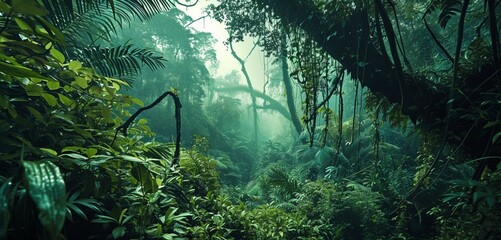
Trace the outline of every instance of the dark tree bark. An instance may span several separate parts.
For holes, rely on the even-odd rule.
[[[337,16],[335,12],[327,13],[320,11],[311,1],[293,0],[254,0],[257,4],[266,5],[286,24],[300,27],[311,37],[331,56],[342,64],[353,77],[357,77],[356,73],[357,67],[365,71],[364,78],[359,80],[363,86],[368,87],[372,92],[382,94],[389,102],[399,104],[403,114],[407,115],[415,123],[419,123],[423,129],[439,133],[443,130],[447,112],[446,107],[448,100],[449,85],[443,84],[438,84],[428,80],[425,76],[404,71],[402,79],[398,77],[397,69],[386,53],[381,53],[370,33],[367,10],[363,8],[357,10],[350,16]],[[491,143],[493,129],[483,129],[489,120],[493,121],[500,110],[498,105],[488,112],[489,117],[476,119],[463,117],[467,112],[456,111],[450,115],[450,130],[447,139],[449,143],[466,147],[468,153],[475,157],[490,155],[500,156],[501,148],[496,146],[491,146],[489,152],[484,151]],[[495,80],[498,73],[492,63],[486,63],[477,67],[476,70],[460,77],[462,96],[456,96],[453,103],[453,109],[470,109],[481,104],[485,92],[498,87]],[[368,45],[366,50],[358,52],[357,42]],[[360,63],[357,59],[366,59],[364,63]]]
[[[294,100],[293,91],[291,80],[289,75],[287,57],[286,40],[286,36],[284,32],[282,32],[281,37],[280,52],[281,50],[280,58],[282,66],[282,75],[283,81],[285,88],[288,108],[290,113],[290,118],[292,122],[297,133],[300,134],[302,131],[302,126],[297,114]]]

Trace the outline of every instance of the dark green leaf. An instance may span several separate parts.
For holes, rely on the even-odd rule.
[[[3,224],[0,224],[0,239],[6,239],[7,233],[7,229],[10,217],[9,207],[8,205],[9,197],[8,195],[9,191],[8,191],[12,183],[11,178],[8,178],[0,187],[0,220]]]
[[[42,16],[46,14],[47,14],[47,10],[42,6],[35,0],[13,0],[12,3],[12,10],[15,12],[20,13],[26,15],[38,15]]]
[[[114,239],[117,239],[123,237],[125,235],[125,231],[126,231],[125,227],[121,226],[119,227],[117,227],[113,229],[112,234]]]
[[[65,184],[58,167],[52,163],[47,161],[29,162],[31,161],[23,161],[22,164],[25,170],[24,177],[26,181],[29,195],[37,207],[39,211],[38,219],[48,232],[52,239],[56,239],[60,232],[64,223],[66,210],[66,201]]]

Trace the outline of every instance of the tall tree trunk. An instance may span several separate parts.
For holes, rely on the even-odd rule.
[[[302,131],[302,126],[297,114],[295,104],[292,85],[288,69],[287,55],[286,36],[284,30],[281,34],[281,40],[280,49],[281,53],[280,56],[282,71],[282,77],[286,92],[287,103],[290,114],[290,118],[292,122],[297,133],[300,134]]]

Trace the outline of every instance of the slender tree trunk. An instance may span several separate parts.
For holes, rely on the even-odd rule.
[[[244,75],[247,85],[249,89],[249,93],[251,97],[252,103],[253,119],[254,131],[254,135],[253,139],[256,144],[258,143],[258,119],[257,121],[258,116],[257,113],[256,98],[254,94],[254,90],[249,76],[245,65],[245,60],[239,57],[237,53],[235,52],[233,46],[232,41],[230,38],[229,44],[232,56],[239,62],[241,66],[241,70]],[[253,48],[250,51],[248,55],[249,56],[257,44],[255,44]],[[231,32],[230,35],[231,37]]]
[[[297,133],[300,134],[302,131],[302,126],[297,114],[294,99],[292,85],[291,80],[289,75],[287,58],[286,37],[285,32],[282,32],[281,37],[281,51],[280,58],[282,66],[282,77],[286,92],[287,103],[290,114],[290,118],[292,122]]]

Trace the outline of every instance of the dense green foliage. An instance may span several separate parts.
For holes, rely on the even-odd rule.
[[[494,154],[471,159],[473,152],[453,144],[445,146],[431,126],[412,126],[398,105],[350,80],[359,78],[331,58],[322,45],[309,37],[297,26],[283,22],[259,1],[220,1],[220,5],[208,7],[208,14],[228,25],[231,45],[251,35],[271,60],[274,72],[261,93],[251,88],[247,91],[260,98],[248,100],[238,91],[240,76],[235,71],[225,76],[216,76],[217,61],[213,35],[189,27],[195,20],[173,6],[173,1],[57,1],[13,0],[0,3],[0,239],[332,239],[497,239],[500,235],[501,172],[488,170],[478,179],[471,180],[477,162],[501,158]],[[116,130],[139,108],[152,101],[166,91],[176,93],[182,101],[183,136],[180,162],[173,165],[175,124],[173,103],[169,100],[142,114],[123,135]],[[490,132],[491,153],[495,153],[500,141],[499,120],[491,111],[498,109],[500,92],[482,92],[483,104],[474,110],[458,107],[450,115],[471,119],[478,115],[488,122],[483,128]],[[435,70],[432,79],[438,83],[448,82],[451,64],[429,57],[437,53],[429,49],[420,51],[406,45],[409,53],[399,53],[421,71]],[[400,1],[405,6],[399,16],[405,41],[411,42],[410,32],[420,36],[412,45],[429,44],[425,29],[412,30],[413,13],[422,5],[411,1]],[[463,73],[474,68],[475,61],[487,61],[489,45],[472,41],[464,54]],[[259,125],[284,130],[278,135],[255,143],[249,109],[259,113]],[[344,1],[305,1],[328,13],[335,7],[340,14],[349,15],[356,7]],[[461,6],[443,3],[438,23],[445,28]],[[296,135],[298,129],[289,122],[297,112],[301,114],[303,131]],[[271,110],[290,117],[267,123]],[[431,16],[442,1],[433,1],[424,11]],[[479,13],[471,19],[476,24],[481,24]],[[289,87],[300,95],[286,95]],[[456,41],[450,39],[443,44],[448,48]],[[450,34],[451,29],[446,28],[440,34]],[[360,69],[369,64],[359,60]],[[474,7],[482,6],[479,0],[473,2]]]

